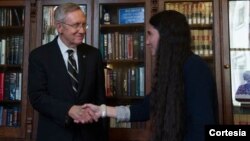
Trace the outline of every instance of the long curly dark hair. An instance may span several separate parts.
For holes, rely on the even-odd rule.
[[[183,66],[188,57],[192,54],[191,49],[191,37],[190,28],[184,15],[176,11],[171,10],[167,10],[158,13],[151,17],[150,24],[158,31],[160,36],[157,50],[153,84],[152,86],[151,105],[151,116],[153,134],[152,139],[154,141],[183,141],[184,136],[186,131],[186,120],[185,122],[186,114],[185,103],[183,70]]]

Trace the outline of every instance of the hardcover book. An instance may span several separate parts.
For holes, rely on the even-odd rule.
[[[119,12],[119,24],[127,24],[140,23],[144,23],[144,7],[134,7],[132,8],[120,8],[118,14]]]

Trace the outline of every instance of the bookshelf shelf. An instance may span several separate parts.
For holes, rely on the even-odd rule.
[[[213,29],[213,25],[211,24],[201,25],[203,24],[194,24],[189,26],[191,27],[189,28],[194,29],[198,29],[203,30],[205,29],[210,30],[208,29],[212,30]]]
[[[21,100],[2,100],[4,101],[0,101],[0,104],[5,105],[12,105],[21,104]]]
[[[145,63],[141,60],[131,60],[127,59],[129,60],[109,60],[105,61],[106,63],[111,64],[111,63],[114,64],[121,64],[119,63],[126,64],[138,64]]]
[[[144,28],[144,24],[142,23],[136,23],[132,24],[121,24],[123,25],[119,24],[102,24],[101,23],[100,28],[124,28],[139,27]]]
[[[201,56],[205,61],[209,62],[213,62],[214,58],[213,56]]]
[[[16,71],[21,72],[22,70],[22,66],[20,65],[0,65],[0,71],[3,72],[11,72]]]
[[[144,26],[143,24],[131,24],[123,25],[119,25],[115,24],[117,25],[102,25],[100,26],[100,30],[103,32],[112,32],[116,31],[123,32],[134,32],[143,31],[145,27]]]
[[[1,26],[0,28],[0,32],[3,33],[7,34],[8,32],[8,34],[11,33],[23,33],[24,31],[24,26],[4,26],[6,27]]]
[[[108,101],[109,105],[115,106],[120,105],[127,105],[138,102],[144,99],[143,98],[142,96],[136,96],[138,97],[134,96],[108,96],[107,99],[107,103]]]

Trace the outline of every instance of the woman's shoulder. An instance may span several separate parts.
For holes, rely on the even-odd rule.
[[[185,65],[193,65],[202,64],[206,64],[206,62],[199,56],[195,54],[191,54],[187,59],[187,62],[186,60]]]
[[[184,71],[198,72],[206,70],[209,70],[210,72],[210,69],[207,62],[204,61],[200,56],[193,54],[191,55],[187,58],[187,60],[184,64]]]
[[[185,62],[183,70],[184,76],[186,80],[193,79],[199,80],[201,79],[205,81],[215,79],[212,77],[214,77],[212,72],[213,72],[211,67],[209,67],[208,63],[199,56],[194,54],[192,54],[192,55],[188,57],[187,61]]]

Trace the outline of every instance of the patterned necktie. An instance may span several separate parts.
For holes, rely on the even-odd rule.
[[[78,91],[78,84],[77,75],[77,71],[76,62],[73,55],[74,51],[72,50],[67,50],[68,54],[68,63],[67,61],[68,65],[68,73],[70,76],[71,77],[72,87],[75,93],[79,92]]]

